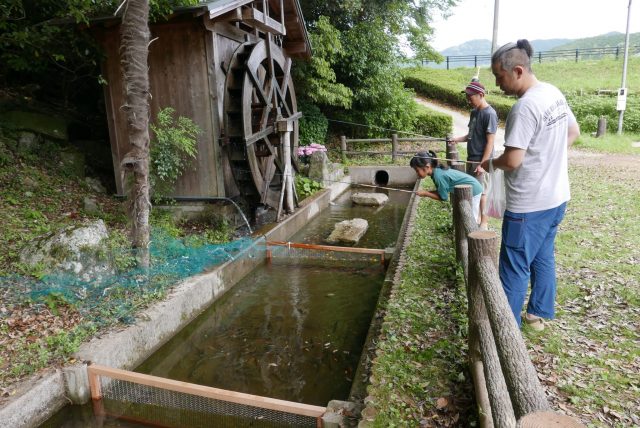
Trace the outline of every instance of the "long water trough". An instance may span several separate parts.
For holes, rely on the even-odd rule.
[[[86,344],[77,355],[81,360],[182,382],[278,400],[322,407],[332,400],[357,400],[363,378],[359,371],[363,350],[386,277],[393,275],[380,260],[380,255],[311,250],[283,245],[269,246],[269,240],[322,245],[337,222],[355,218],[365,218],[370,226],[356,246],[362,248],[387,249],[387,265],[402,234],[407,208],[413,201],[412,193],[338,184],[309,201],[286,221],[270,230],[240,257],[197,277],[188,280],[166,301],[150,309],[135,326]],[[96,413],[92,404],[66,406],[41,426],[138,426],[144,422],[169,426],[300,426],[301,420],[273,417],[251,408],[206,410],[193,395],[186,394],[188,404],[178,404],[185,397],[159,399],[159,404],[114,403],[106,413],[123,413],[129,423],[103,416],[104,408]],[[351,176],[343,180],[372,185],[382,176],[386,186],[410,189],[416,184],[412,169],[399,167],[352,168]],[[85,365],[61,373],[67,385],[66,394],[79,403],[89,397]],[[354,205],[350,195],[356,191],[385,193],[390,198],[385,205],[378,207]],[[149,390],[133,392],[147,396],[165,394]],[[110,390],[109,382],[103,383],[103,389]],[[129,392],[120,392],[126,402]]]

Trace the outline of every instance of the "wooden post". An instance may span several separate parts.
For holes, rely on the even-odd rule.
[[[531,361],[528,352],[505,295],[495,265],[495,250],[498,244],[498,237],[494,232],[486,231],[476,231],[468,235],[469,245],[469,264],[473,265],[479,281],[487,313],[495,340],[498,356],[506,384],[509,391],[515,415],[517,420],[530,413],[549,410],[549,406],[543,389],[538,379],[536,370]]]
[[[294,202],[293,181],[293,172],[291,162],[291,158],[290,135],[293,130],[293,124],[291,121],[284,119],[280,119],[276,121],[278,133],[280,133],[281,147],[284,167],[283,172],[282,192],[284,195],[284,210],[289,213],[293,212],[295,208]]]
[[[391,135],[392,151],[392,162],[395,163],[397,158],[398,142],[398,135],[395,133]]]
[[[473,220],[471,223],[465,222],[464,214],[462,206],[465,201],[471,207],[472,193],[472,187],[469,185],[456,185],[454,188],[454,202],[453,209],[454,233],[456,244],[456,254],[457,260],[461,262],[466,281],[468,273],[468,255],[467,234],[476,230],[477,226]]]
[[[596,138],[598,138],[605,135],[606,133],[607,125],[607,121],[605,116],[601,116],[598,120],[597,127]]]
[[[516,421],[512,404],[502,371],[493,334],[485,306],[476,262],[470,263],[468,276],[469,324],[469,353],[470,367],[477,370],[478,364],[483,370],[485,385],[475,385],[477,401],[485,414],[490,409],[489,417],[496,427],[508,427],[515,426]],[[497,249],[495,241],[489,240],[479,242],[483,247],[481,251],[493,262],[495,268],[497,268]],[[480,381],[481,374],[474,372],[474,377]],[[488,399],[490,405],[482,403]]]
[[[570,428],[585,428],[584,425],[570,416],[558,414],[553,412],[538,412],[527,415],[519,421],[518,426],[522,428],[536,428],[547,427]]]
[[[455,161],[459,160],[458,159],[458,155],[456,143],[454,142],[447,141],[446,144],[446,157],[448,166],[451,167]]]
[[[346,155],[347,147],[346,136],[342,135],[340,138],[341,150],[341,155],[343,164],[344,163],[346,162]]]

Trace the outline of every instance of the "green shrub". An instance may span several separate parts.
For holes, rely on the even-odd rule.
[[[441,113],[424,106],[417,104],[417,112],[416,121],[414,127],[416,133],[426,136],[443,137],[452,132],[453,120],[451,115]]]
[[[299,122],[299,135],[300,145],[306,146],[312,144],[312,143],[321,144],[325,143],[328,128],[328,121],[317,106],[308,102],[300,102],[298,105],[299,109],[303,114]]]
[[[539,65],[535,68],[541,71],[538,77],[543,81],[548,81],[561,89],[574,113],[583,133],[590,133],[596,131],[598,118],[604,116],[607,120],[607,127],[610,132],[616,132],[619,114],[616,110],[616,96],[598,95],[594,87],[602,87],[606,84],[598,80],[609,63],[604,61],[575,64],[551,64],[544,68]],[[406,86],[415,90],[418,95],[443,102],[451,106],[468,109],[469,105],[461,91],[466,81],[466,75],[472,76],[473,70],[469,69],[441,70],[419,67],[403,69],[403,78]],[[487,100],[493,107],[501,120],[505,120],[516,99],[505,95],[487,78],[489,71],[483,71],[485,77],[483,81],[487,90]],[[640,97],[632,93],[628,96],[624,120],[624,132],[640,133]],[[577,74],[584,77],[573,83],[570,79],[558,80],[569,73]],[[556,70],[555,74],[550,73],[557,68],[563,72]]]
[[[296,191],[300,199],[304,199],[312,195],[322,189],[323,187],[322,183],[316,181],[306,177],[299,175],[295,175],[295,181]]]
[[[173,189],[176,181],[180,177],[187,166],[189,158],[195,158],[197,153],[197,137],[202,131],[191,119],[180,116],[176,120],[173,116],[176,110],[168,106],[158,113],[156,124],[150,124],[154,134],[150,147],[150,182],[154,197],[159,198],[167,197]]]

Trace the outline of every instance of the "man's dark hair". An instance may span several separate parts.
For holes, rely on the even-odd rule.
[[[510,42],[500,47],[492,56],[492,63],[499,63],[504,70],[511,71],[516,66],[521,66],[530,72],[532,71],[531,66],[531,58],[533,54],[533,49],[529,41],[525,39],[519,39],[516,43]]]

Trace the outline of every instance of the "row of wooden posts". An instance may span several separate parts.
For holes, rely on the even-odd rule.
[[[469,334],[469,361],[479,409],[481,427],[584,427],[581,423],[573,418],[552,411],[534,366],[530,359],[527,348],[504,293],[498,273],[498,252],[499,238],[495,232],[479,230],[471,208],[472,193],[471,186],[455,186],[452,200],[456,255],[463,268],[468,300]]]
[[[416,151],[404,151],[399,149],[400,143],[407,142],[412,142],[416,143],[423,142],[446,142],[445,153],[446,163],[452,168],[465,172],[465,163],[460,160],[457,148],[457,144],[453,142],[448,142],[446,138],[426,137],[399,137],[395,132],[390,138],[360,139],[347,139],[346,136],[341,136],[341,154],[343,163],[349,155],[390,155],[393,163],[401,156],[411,156],[415,155]],[[391,143],[391,150],[375,151],[349,150],[349,143],[361,143],[370,144]]]

